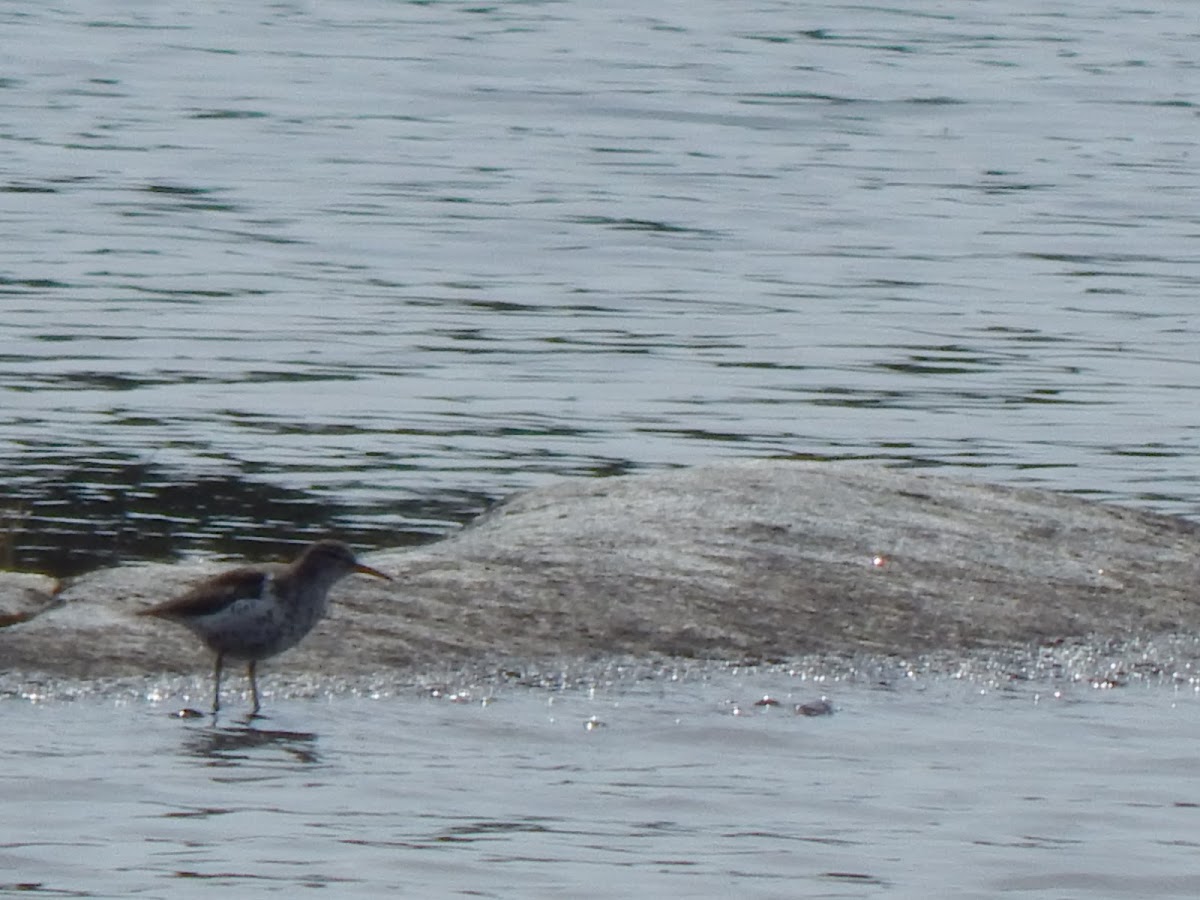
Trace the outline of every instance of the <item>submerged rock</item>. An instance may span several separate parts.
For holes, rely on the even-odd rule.
[[[450,538],[421,548],[370,554],[366,561],[396,577],[395,584],[348,578],[333,590],[333,613],[299,647],[264,664],[263,672],[302,672],[341,678],[388,670],[427,671],[457,666],[559,658],[789,659],[810,654],[898,655],[1036,645],[1081,636],[1100,639],[1200,630],[1200,527],[1185,520],[1082,500],[1065,494],[976,483],[851,463],[759,461],[716,465],[643,476],[567,481],[516,496]],[[134,610],[172,595],[226,565],[130,565],[78,578],[60,593],[61,605],[29,621],[0,630],[0,670],[72,678],[209,671],[208,652],[180,626],[132,617]]]

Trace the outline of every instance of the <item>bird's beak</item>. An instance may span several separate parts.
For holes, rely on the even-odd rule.
[[[386,580],[391,581],[394,579],[380,571],[363,564],[358,564],[353,568],[355,572],[380,578]]]

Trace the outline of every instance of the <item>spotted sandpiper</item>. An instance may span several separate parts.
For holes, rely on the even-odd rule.
[[[350,548],[340,541],[322,540],[308,546],[293,563],[251,565],[234,569],[203,581],[181,596],[136,613],[177,622],[192,631],[215,652],[213,715],[220,709],[220,684],[225,657],[246,662],[253,700],[252,716],[259,714],[260,703],[256,680],[256,663],[297,645],[325,614],[328,607],[327,593],[339,579],[356,572],[390,580],[386,574],[358,562]]]

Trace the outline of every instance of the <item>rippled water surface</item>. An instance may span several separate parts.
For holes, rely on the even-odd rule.
[[[76,572],[114,561],[200,551],[263,557],[330,529],[367,548],[443,534],[497,497],[565,475],[600,475],[760,455],[882,459],[1058,488],[1192,516],[1200,509],[1198,26],[1191,2],[792,3],[434,2],[125,3],[67,0],[0,5],[0,565]],[[728,677],[575,691],[504,690],[487,705],[416,695],[276,701],[254,728],[168,718],[175,700],[0,701],[0,896],[174,897],[282,894],[323,887],[343,896],[630,897],[1197,897],[1197,699],[1167,684],[999,691],[940,681],[899,690]],[[837,714],[809,718],[791,711],[828,690]],[[784,705],[753,706],[768,691]]]
[[[1017,0],[986,4],[688,3],[388,2],[148,5],[76,0],[62,4],[6,3],[0,12],[8,49],[0,83],[0,480],[20,563],[73,571],[116,559],[202,548],[254,554],[329,528],[376,546],[445,531],[497,497],[558,475],[603,474],[764,454],[882,458],[1058,487],[1192,515],[1200,502],[1196,297],[1200,293],[1196,27],[1190,4],[1160,0],[1135,7]]]
[[[1194,759],[1200,728],[1195,691],[1144,685],[1102,691],[1073,683],[998,689],[937,680],[888,687],[798,681],[783,674],[730,674],[710,678],[552,691],[519,689],[435,697],[413,693],[378,700],[280,701],[254,726],[169,719],[170,702],[5,703],[0,835],[0,896],[263,896],[326,887],[339,896],[482,897],[816,897],[1193,897],[1200,888],[1196,865],[1200,794]],[[791,709],[828,692],[835,714],[806,718]],[[754,706],[768,693],[780,706]]]

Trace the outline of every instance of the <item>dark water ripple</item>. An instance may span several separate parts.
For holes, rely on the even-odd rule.
[[[99,562],[191,552],[272,553],[325,529],[372,547],[442,534],[499,496],[562,475],[607,475],[746,455],[873,458],[1043,485],[1194,516],[1200,507],[1197,328],[1197,93],[1189,11],[1164,2],[1133,10],[1013,1],[994,8],[749,5],[734,17],[714,3],[659,10],[578,3],[367,3],[344,8],[209,8],[168,1],[150,8],[9,3],[0,14],[12,51],[0,87],[0,490],[9,559],[22,566],[72,572]]]

